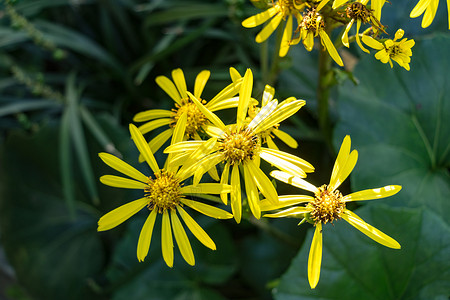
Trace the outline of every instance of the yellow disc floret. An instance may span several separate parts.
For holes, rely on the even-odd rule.
[[[172,117],[173,121],[173,125],[175,124],[184,112],[187,112],[187,117],[185,133],[188,137],[193,138],[195,134],[199,132],[201,128],[207,121],[207,119],[204,114],[200,111],[195,103],[193,103],[191,99],[187,98],[188,99],[182,99],[182,105],[176,104],[176,109],[172,109],[173,113]],[[205,103],[204,99],[202,102]]]
[[[219,151],[223,152],[225,160],[229,162],[232,165],[241,163],[246,160],[252,160],[254,156],[258,152],[260,147],[258,141],[258,137],[254,133],[249,130],[244,129],[234,130],[234,129],[227,133],[224,138],[219,141]]]
[[[164,211],[168,209],[176,209],[176,206],[180,204],[181,193],[180,191],[181,185],[178,178],[175,177],[174,174],[161,170],[161,172],[155,174],[155,179],[149,177],[145,190],[145,197],[149,199],[148,206],[149,210],[158,209],[158,212],[162,213]]]
[[[341,218],[340,214],[341,215],[345,209],[345,202],[342,201],[343,196],[338,190],[330,191],[326,185],[322,185],[315,194],[315,200],[309,204],[313,208],[310,215],[312,220],[316,223],[322,223],[324,224]]]

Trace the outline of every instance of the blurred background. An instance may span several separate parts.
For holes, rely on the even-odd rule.
[[[421,18],[411,20],[408,15],[417,1],[397,0],[383,6],[382,20],[392,37],[398,28],[405,29],[405,37],[416,39],[409,73],[395,64],[393,69],[353,45],[341,52],[346,67],[332,69],[333,87],[330,100],[330,117],[333,127],[332,141],[326,141],[319,129],[316,110],[318,51],[307,52],[302,45],[292,47],[287,57],[279,58],[274,53],[274,36],[265,44],[257,44],[253,37],[262,28],[246,29],[239,25],[244,18],[262,11],[246,0],[175,1],[105,0],[2,0],[0,9],[0,299],[405,299],[449,299],[450,295],[450,122],[450,35],[445,4],[442,0],[433,24],[425,29],[420,27]],[[395,196],[382,200],[356,204],[352,208],[366,221],[399,241],[402,250],[388,249],[374,242],[344,222],[339,221],[324,227],[324,250],[320,283],[314,291],[310,289],[307,279],[307,262],[313,227],[307,224],[297,227],[298,219],[254,220],[248,210],[239,226],[232,220],[220,221],[196,215],[197,220],[216,242],[217,250],[212,252],[192,238],[196,267],[187,266],[176,249],[174,268],[168,268],[162,260],[160,239],[156,234],[145,263],[137,263],[136,252],[138,236],[146,215],[144,211],[113,230],[101,234],[96,231],[98,218],[112,209],[139,197],[139,191],[126,191],[101,185],[97,178],[112,171],[98,159],[98,152],[111,152],[148,174],[146,166],[137,162],[138,153],[130,139],[127,127],[137,112],[157,108],[172,109],[173,101],[154,83],[155,76],[168,75],[175,68],[183,68],[189,90],[193,89],[195,77],[201,70],[211,70],[211,76],[202,95],[208,100],[231,82],[228,71],[231,66],[243,73],[250,67],[255,75],[253,96],[259,100],[265,84],[274,85],[279,100],[292,96],[306,100],[306,106],[280,126],[300,143],[294,151],[279,141],[279,148],[308,160],[317,168],[307,179],[317,186],[328,182],[337,150],[345,135],[351,134],[352,147],[359,151],[358,163],[352,175],[340,189],[343,193],[392,184],[402,184],[403,190]],[[299,189],[276,182],[279,195],[304,193]],[[234,122],[235,110],[220,112],[224,121]],[[158,151],[157,158],[161,165],[165,156]]]

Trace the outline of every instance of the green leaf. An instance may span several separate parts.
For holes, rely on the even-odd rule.
[[[324,226],[323,233],[323,258],[320,279],[317,287],[313,290],[309,287],[307,276],[307,261],[313,230],[309,230],[306,242],[286,273],[282,276],[280,284],[274,291],[276,300],[293,299],[363,299],[367,300],[384,299],[447,299],[450,292],[450,264],[448,258],[448,254],[450,250],[450,228],[439,216],[426,209],[391,208],[386,206],[368,206],[356,211],[364,220],[396,239],[402,246],[401,250],[390,249],[378,244],[360,232],[343,220],[337,221],[331,225]]]
[[[447,220],[450,210],[450,178],[448,169],[450,165],[450,94],[450,78],[446,75],[450,66],[450,61],[447,50],[450,46],[450,37],[446,35],[437,35],[436,37],[419,40],[413,48],[411,71],[407,71],[397,65],[391,70],[388,65],[383,64],[372,57],[366,57],[356,68],[355,75],[361,83],[356,87],[351,83],[344,85],[340,90],[338,109],[340,117],[335,133],[335,145],[339,145],[346,134],[351,134],[352,146],[359,151],[359,160],[351,176],[353,191],[393,184],[403,185],[402,191],[395,196],[386,200],[391,205],[403,207],[414,207],[427,206]]]

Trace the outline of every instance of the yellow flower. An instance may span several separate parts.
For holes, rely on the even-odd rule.
[[[133,141],[153,172],[154,176],[147,176],[120,159],[108,153],[99,153],[100,157],[106,164],[131,178],[126,178],[113,175],[105,175],[100,178],[101,183],[114,187],[143,190],[143,197],[117,208],[101,217],[98,223],[98,231],[103,231],[111,229],[122,223],[145,207],[151,212],[143,226],[139,237],[137,249],[137,257],[139,261],[143,261],[147,255],[149,250],[153,229],[157,215],[162,215],[162,254],[167,265],[172,268],[174,257],[172,231],[183,258],[188,264],[194,265],[195,261],[191,245],[181,222],[179,216],[196,238],[208,248],[215,250],[216,246],[208,235],[183,208],[184,205],[213,218],[224,219],[232,218],[231,214],[218,208],[193,200],[187,199],[193,194],[217,194],[230,192],[231,186],[215,183],[202,183],[195,186],[189,185],[184,187],[182,182],[187,178],[177,171],[178,167],[172,162],[172,155],[168,156],[165,169],[160,169],[146,141],[136,126],[130,124],[130,131]],[[174,129],[172,142],[182,141],[186,124],[187,113],[183,113]]]
[[[410,17],[413,18],[419,17],[420,15],[424,14],[421,26],[424,28],[428,27],[433,21],[434,18],[436,14],[439,3],[439,0],[420,0],[413,9],[410,14]],[[450,1],[447,0],[448,18],[449,28],[450,30]]]
[[[202,112],[215,126],[215,130],[210,130],[212,137],[207,141],[187,141],[172,145],[165,149],[166,153],[183,152],[176,157],[183,166],[182,170],[188,174],[194,173],[194,185],[199,182],[204,173],[213,168],[221,162],[225,163],[220,182],[224,184],[231,182],[232,190],[230,195],[232,212],[236,221],[240,223],[242,212],[242,199],[239,169],[243,171],[244,182],[248,205],[256,218],[260,218],[259,191],[272,203],[278,203],[278,196],[274,186],[259,167],[261,158],[280,169],[292,172],[300,177],[306,177],[306,173],[314,170],[313,166],[304,160],[290,154],[277,150],[261,147],[261,138],[259,134],[279,123],[296,112],[306,103],[302,100],[298,100],[293,97],[287,99],[279,104],[277,100],[272,100],[254,117],[250,123],[245,122],[248,108],[251,101],[251,95],[253,83],[253,75],[249,68],[244,75],[239,94],[239,104],[237,110],[237,122],[227,126],[214,114],[194,97],[192,98]],[[221,197],[223,202],[227,205],[227,195],[222,192]]]
[[[412,39],[408,40],[405,38],[400,41],[396,41],[402,38],[404,34],[404,30],[400,29],[396,32],[394,40],[388,39],[382,43],[369,36],[363,35],[362,40],[365,44],[379,51],[375,54],[375,58],[386,64],[388,61],[392,69],[393,65],[392,60],[396,61],[399,65],[409,71],[410,69],[409,64],[411,60],[412,52],[411,48],[415,45],[415,41]]]
[[[387,0],[372,0],[371,3],[371,9],[373,12],[374,17],[378,20],[381,20],[381,12],[382,8],[386,1]],[[332,5],[332,9],[336,9],[347,3],[350,0],[334,0]],[[317,6],[317,10],[319,10],[329,2],[331,0],[322,0],[318,7]],[[369,0],[364,0],[360,1],[356,1],[362,3],[363,5],[367,5],[368,1]]]
[[[325,30],[325,24],[322,16],[318,12],[315,8],[313,8],[300,17],[301,22],[298,27],[297,31],[299,31],[299,36],[291,41],[291,44],[298,44],[302,40],[305,47],[308,51],[312,51],[314,44],[314,37],[319,36],[323,46],[328,52],[333,59],[338,65],[343,66],[343,62]]]
[[[167,125],[171,127],[159,134],[149,142],[150,148],[154,154],[172,135],[176,124],[183,113],[187,111],[187,124],[184,137],[189,138],[200,139],[199,133],[205,130],[209,123],[206,117],[199,111],[197,107],[188,96],[186,83],[183,71],[180,69],[174,69],[172,73],[173,82],[168,78],[164,76],[158,76],[155,81],[175,102],[175,108],[171,110],[157,109],[153,109],[136,114],[133,120],[135,122],[147,122],[139,127],[139,129],[143,135],[155,129]],[[238,102],[238,97],[232,98],[239,90],[241,82],[237,81],[229,85],[207,103],[205,100],[201,100],[201,95],[210,75],[210,71],[204,70],[198,74],[195,81],[194,92],[195,97],[204,103],[212,111],[220,110],[237,106]]]
[[[272,18],[256,37],[256,42],[260,43],[266,40],[280,24],[282,20],[285,20],[286,25],[284,29],[281,43],[279,51],[279,56],[284,57],[287,53],[289,49],[291,38],[292,40],[293,24],[293,17],[299,18],[301,12],[305,6],[305,4],[299,3],[302,1],[294,0],[279,0],[274,3],[272,7],[263,12],[248,18],[242,22],[242,26],[248,28],[252,28],[260,25]]]
[[[315,288],[319,280],[322,255],[322,225],[342,218],[366,235],[375,241],[385,246],[396,249],[400,249],[399,243],[379,230],[363,221],[360,217],[346,208],[346,202],[379,199],[394,195],[401,190],[401,186],[397,185],[391,185],[380,188],[369,189],[357,192],[344,196],[337,189],[340,185],[349,175],[356,164],[358,155],[356,150],[350,152],[351,142],[350,137],[346,136],[342,144],[334,166],[329,184],[318,188],[295,175],[280,171],[275,171],[271,172],[272,176],[281,181],[314,193],[314,197],[305,195],[288,195],[279,197],[279,204],[275,205],[266,200],[261,201],[261,210],[265,211],[270,210],[283,208],[299,204],[307,203],[307,206],[298,206],[287,208],[276,213],[263,215],[267,217],[281,217],[302,215],[316,226],[309,255],[308,264],[308,278],[311,288]]]

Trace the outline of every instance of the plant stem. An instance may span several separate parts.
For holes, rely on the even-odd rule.
[[[329,116],[329,106],[330,90],[333,84],[332,83],[331,73],[332,59],[322,45],[320,43],[319,58],[319,66],[318,83],[317,90],[318,112],[318,119],[320,128],[324,139],[329,149],[332,149],[332,145],[331,140],[332,136],[332,132],[331,124]]]

